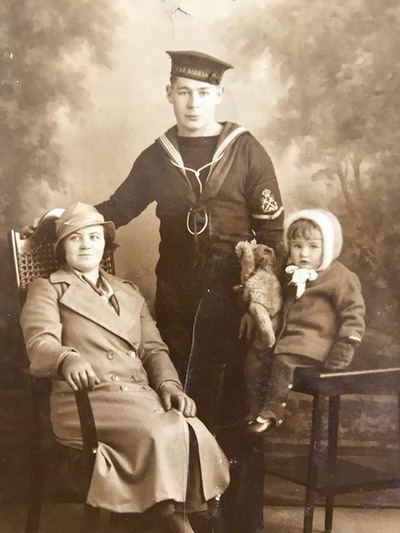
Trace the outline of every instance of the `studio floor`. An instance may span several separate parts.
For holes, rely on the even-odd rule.
[[[335,509],[333,533],[398,533],[400,529],[400,509],[357,509],[340,507]],[[43,510],[41,533],[77,533],[81,531],[79,524],[81,516],[81,508],[77,505],[66,504],[62,505],[47,504]],[[265,533],[302,533],[303,510],[299,507],[275,506],[264,507]],[[19,505],[0,510],[0,533],[24,533],[25,506]],[[315,513],[313,533],[323,533],[323,509],[319,507]],[[101,530],[108,533],[110,530],[104,517]]]
[[[400,488],[376,491],[358,492],[340,495],[335,498],[335,504],[332,533],[400,533]],[[303,508],[305,493],[304,487],[266,473],[264,488],[264,533],[303,533]],[[82,505],[78,504],[43,504],[40,533],[82,533]],[[24,533],[24,528],[26,513],[26,504],[2,504],[0,508],[0,533]],[[323,498],[318,498],[314,516],[313,533],[324,533],[324,517]],[[101,533],[138,533],[137,528],[116,528],[109,525],[109,515],[103,511],[101,515]],[[376,458],[366,457],[358,458],[358,462],[368,464],[376,462]],[[393,468],[394,463],[389,461]]]

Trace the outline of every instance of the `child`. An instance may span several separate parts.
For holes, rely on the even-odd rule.
[[[329,212],[318,209],[310,209],[296,212],[287,218],[285,227],[284,242],[289,254],[286,270],[287,279],[284,284],[284,302],[282,322],[273,352],[266,358],[269,369],[266,389],[261,407],[256,418],[249,423],[248,431],[253,434],[262,434],[270,429],[283,423],[284,410],[289,392],[292,387],[293,375],[296,367],[316,367],[321,365],[328,370],[343,370],[351,363],[355,348],[361,341],[365,328],[364,320],[365,306],[358,277],[335,258],[340,255],[342,244],[342,233],[339,221]]]

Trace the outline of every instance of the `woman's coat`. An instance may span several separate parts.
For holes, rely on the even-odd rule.
[[[158,502],[169,500],[185,502],[188,471],[189,435],[188,424],[192,425],[198,441],[204,497],[206,501],[224,492],[229,480],[227,462],[216,441],[198,419],[186,419],[174,409],[166,413],[156,392],[164,380],[180,381],[169,358],[167,348],[163,342],[143,298],[134,284],[102,272],[113,288],[120,307],[120,316],[107,302],[70,270],[66,268],[53,273],[48,280],[38,279],[33,282],[21,315],[21,322],[33,375],[53,378],[51,405],[52,424],[57,439],[64,445],[80,448],[82,444],[78,414],[73,391],[59,373],[60,364],[71,350],[76,351],[91,364],[101,382],[89,394],[96,422],[99,444],[93,476],[87,499],[89,504],[118,512],[142,512]]]

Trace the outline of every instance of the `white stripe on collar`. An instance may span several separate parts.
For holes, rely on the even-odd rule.
[[[162,144],[164,148],[171,157],[174,163],[179,167],[183,167],[183,161],[180,153],[175,147],[171,141],[168,138],[164,132],[159,138],[159,139]]]
[[[214,155],[214,159],[218,158],[228,146],[230,144],[235,140],[238,136],[247,131],[245,127],[240,126],[234,130],[228,135],[217,149]]]

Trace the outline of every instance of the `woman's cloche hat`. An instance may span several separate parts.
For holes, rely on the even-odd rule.
[[[79,202],[67,208],[56,222],[56,234],[57,238],[56,247],[58,246],[62,239],[75,232],[84,228],[95,225],[102,225],[108,228],[113,239],[115,235],[115,226],[113,222],[105,220],[102,214],[98,212],[96,208],[88,204]]]

